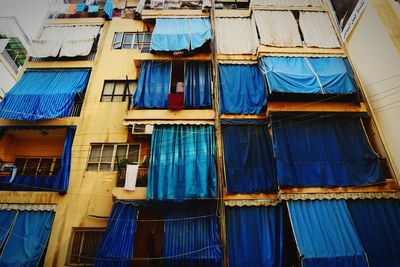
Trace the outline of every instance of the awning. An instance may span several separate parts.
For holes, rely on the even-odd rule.
[[[310,6],[315,7],[323,6],[323,3],[319,0],[251,0],[251,6],[254,7],[266,7],[270,6],[289,7],[306,7]]]
[[[400,229],[399,225],[400,221],[400,200],[395,199],[383,200],[384,199],[378,200],[350,200],[346,202],[353,221],[367,255],[370,266],[378,267],[397,266],[400,262],[400,256],[399,252],[400,244]]]
[[[45,26],[38,40],[33,40],[30,55],[32,57],[37,57],[41,58],[46,57],[64,57],[87,56],[91,51],[95,40],[100,31],[100,25],[73,25],[71,26]]]
[[[68,117],[71,113],[76,95],[83,94],[89,80],[90,70],[86,69],[63,69],[37,70],[29,69],[24,72],[22,77],[17,83],[6,95],[4,99],[0,104],[0,118],[31,121],[64,117]]]
[[[289,213],[302,264],[302,266],[308,267],[325,266],[363,266],[367,267],[368,265],[366,256],[358,235],[350,217],[350,215],[344,200],[318,200],[314,201],[288,201]]]
[[[260,43],[263,45],[283,47],[291,47],[302,46],[302,43],[298,26],[295,17],[291,11],[253,11],[253,13],[256,23],[258,31],[260,35]]]
[[[354,75],[348,62],[346,59],[336,57],[328,58],[284,57],[263,57],[261,64],[268,83],[270,93],[276,92],[285,93],[325,94],[351,94],[356,92],[356,88],[354,80]]]
[[[249,18],[244,18],[239,17],[235,18],[215,18],[215,31],[217,42],[217,46],[218,54],[255,54],[258,44],[258,38],[254,21]],[[236,34],[231,34],[234,32]]]
[[[267,94],[265,86],[265,82],[259,69],[256,64],[250,65],[225,65],[219,64],[220,92],[220,96],[221,114],[260,114],[267,103]]]
[[[228,193],[259,193],[275,191],[278,189],[275,174],[274,160],[273,156],[272,145],[266,124],[254,124],[252,125],[223,125],[222,130],[224,149],[225,168],[227,188]]]
[[[359,118],[308,118],[276,118],[272,120],[273,139],[278,179],[280,187],[327,187],[350,186],[363,186],[378,183],[384,180],[383,174],[377,154],[370,147],[361,122]]]
[[[306,46],[310,47],[331,48],[339,48],[341,47],[331,21],[327,12],[308,12],[302,11],[300,13],[299,24],[304,37],[304,41]]]
[[[283,218],[282,208],[280,205],[275,207],[226,207],[226,214],[227,239],[229,267],[260,266],[282,266],[283,262],[283,243],[284,239]]]
[[[166,220],[164,228],[164,232],[163,267],[170,267],[203,266],[214,267],[222,267],[223,257],[222,247],[219,236],[219,232],[217,212],[215,207],[208,207],[204,205],[200,207],[174,207],[166,211]]]
[[[208,18],[192,18],[188,19],[184,18],[173,19],[167,18],[157,18],[155,27],[152,35],[150,49],[153,51],[175,51],[186,50],[190,51],[200,47],[208,41],[212,40],[211,27],[210,22]]]
[[[165,200],[180,201],[192,199],[216,198],[215,145],[214,126],[204,125],[164,125],[160,126],[156,125],[153,129],[147,195],[147,199],[152,200]]]
[[[133,250],[136,227],[137,209],[134,203],[128,202],[121,202],[119,201],[114,203],[108,223],[107,228],[96,254],[96,259],[94,265],[96,267],[110,266],[125,267],[131,266],[133,255]]]

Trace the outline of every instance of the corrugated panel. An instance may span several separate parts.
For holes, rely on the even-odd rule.
[[[286,7],[284,6],[291,7],[316,7],[323,6],[322,1],[320,0],[251,0],[251,6],[254,7],[258,6],[263,7],[273,6],[277,6]]]
[[[11,210],[30,211],[55,211],[57,205],[51,204],[0,204],[0,210]]]

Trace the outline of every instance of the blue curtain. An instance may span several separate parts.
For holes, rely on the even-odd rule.
[[[104,8],[103,15],[106,20],[112,20],[112,16],[113,10],[112,0],[106,0]]]
[[[383,173],[377,156],[370,147],[359,118],[308,118],[304,117],[295,119],[283,118],[273,119],[272,123],[274,150],[276,161],[278,181],[279,185],[285,187],[324,187],[347,186],[359,186],[373,184],[384,180]]]
[[[211,107],[211,79],[210,75],[211,73],[210,62],[187,61],[186,63],[184,83],[185,92],[184,93],[184,103],[186,108],[202,108]]]
[[[168,125],[160,126],[156,125],[154,129],[152,136],[148,186],[147,195],[147,199],[160,200],[173,200],[180,201],[190,199],[214,198],[216,194],[215,146],[213,126],[209,125]]]
[[[55,180],[54,185],[54,189],[59,192],[66,193],[68,188],[70,174],[71,158],[72,150],[72,146],[75,134],[76,128],[74,127],[69,127],[67,131],[66,137],[64,142],[63,153],[60,171],[59,172]]]
[[[290,217],[303,266],[308,267],[322,267],[351,266],[353,267],[368,266],[367,259],[363,247],[352,222],[348,209],[344,200],[320,200],[308,201],[289,201],[288,204]]]
[[[267,104],[267,94],[264,80],[257,65],[224,65],[220,64],[219,67],[220,89],[220,106],[222,114],[259,114]]]
[[[89,78],[90,70],[75,69],[69,70],[63,69],[41,70],[29,70],[25,71],[22,77],[10,91],[6,95],[4,99],[0,104],[0,117],[8,119],[23,120],[31,121],[63,117],[67,117],[71,114],[76,94],[82,94],[86,88]]]
[[[1,210],[0,213],[0,247],[2,247],[6,238],[8,234],[11,229],[11,227],[16,215],[16,211],[12,210]]]
[[[347,59],[337,57],[327,58],[310,58],[288,57],[263,57],[261,67],[266,75],[270,93],[277,92],[286,93],[329,94],[348,94],[355,93],[356,89],[354,79],[354,75],[349,64]]]
[[[111,267],[115,266],[120,267],[128,267],[132,265],[133,249],[136,227],[137,209],[134,203],[124,202],[119,201],[114,203],[108,223],[106,232],[104,235],[101,243],[96,254],[96,258],[94,266],[99,267]]]
[[[390,199],[391,200],[375,199],[370,200],[350,200],[346,202],[349,209],[351,216],[367,255],[369,263],[371,267],[394,267],[399,266],[400,262],[400,200]]]
[[[132,100],[133,107],[137,106],[140,108],[168,108],[168,96],[170,88],[171,65],[171,61],[144,61],[141,66],[140,74],[136,89],[133,96],[133,102]]]
[[[226,207],[227,240],[229,267],[263,267],[267,266],[274,267],[278,267],[283,266],[283,218],[281,206],[272,207],[259,207]]]
[[[277,191],[277,182],[275,177],[273,152],[272,151],[272,145],[266,124],[258,124],[256,125],[223,125],[222,129],[224,148],[224,155],[226,175],[227,189],[228,193],[256,193]]]
[[[54,212],[44,211],[19,211],[16,220],[9,237],[5,245],[3,252],[0,257],[0,266],[8,267],[8,266],[12,267],[16,266],[33,267],[37,266],[45,249],[51,232],[54,216]]]
[[[150,47],[152,51],[166,51],[193,50],[200,47],[212,38],[210,22],[208,18],[179,18],[175,19],[169,18],[157,18],[154,30],[152,34],[151,43]]]
[[[223,255],[219,237],[218,219],[215,208],[203,206],[199,207],[190,206],[192,207],[178,207],[170,208],[166,213],[166,218],[164,237],[164,244],[163,255],[166,259],[163,260],[163,267],[201,267],[205,266],[210,267],[222,267]]]

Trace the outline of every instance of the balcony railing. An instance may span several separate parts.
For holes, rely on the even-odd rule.
[[[88,56],[67,57],[48,57],[44,58],[30,57],[30,61],[33,62],[53,61],[93,61],[95,58],[97,51],[97,49],[93,49],[92,49]],[[94,45],[97,48],[97,40]]]
[[[18,69],[19,67],[12,58],[9,54],[7,50],[4,50],[1,54],[10,67],[11,67],[15,74],[17,74],[18,73]]]
[[[136,187],[147,187],[148,177],[148,168],[139,167],[137,177]],[[126,169],[124,168],[120,168],[122,169],[117,172],[117,180],[116,187],[124,187],[125,183],[126,173]]]

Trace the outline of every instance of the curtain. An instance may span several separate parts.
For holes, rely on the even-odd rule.
[[[315,7],[323,6],[323,3],[319,0],[251,0],[251,5],[252,7],[259,6],[263,7],[272,6],[280,6],[285,7],[283,6],[294,7],[298,7],[317,6]]]
[[[264,80],[256,64],[250,65],[225,65],[219,64],[220,92],[220,106],[222,114],[257,114],[261,113],[267,103],[267,94]]]
[[[223,125],[222,129],[224,149],[224,155],[227,189],[228,193],[258,193],[275,191],[278,189],[274,169],[274,162],[271,141],[266,124],[262,123],[257,125]]]
[[[282,266],[283,260],[283,217],[282,208],[280,205],[275,207],[271,206],[267,207],[262,206],[258,207],[226,207],[226,217],[227,239],[229,267],[241,267],[250,266],[255,267],[274,266],[278,267]]]
[[[83,94],[89,80],[90,70],[75,69],[67,70],[62,69],[40,70],[29,70],[25,71],[22,77],[6,95],[4,99],[0,104],[0,117],[8,119],[32,121],[37,120],[49,119],[54,118],[67,117],[71,114],[76,94]]]
[[[399,265],[400,261],[400,256],[399,252],[400,244],[400,230],[399,226],[400,220],[400,201],[396,199],[367,199],[363,200],[348,200],[347,203],[351,216],[367,255],[369,263],[371,267],[394,267]]]
[[[249,18],[215,18],[215,31],[217,42],[217,49],[219,54],[255,54],[258,44],[258,38],[256,30],[254,21]]]
[[[140,74],[136,89],[134,93],[132,102],[133,106],[137,106],[140,108],[168,108],[168,94],[170,89],[171,63],[170,61],[144,61],[141,66]]]
[[[263,45],[283,47],[291,47],[302,46],[300,34],[296,20],[292,12],[290,11],[255,11],[253,12],[259,34],[260,34],[260,43]]]
[[[115,266],[120,267],[127,267],[131,266],[133,253],[133,248],[135,236],[136,226],[137,209],[134,203],[124,202],[119,201],[114,203],[108,223],[107,228],[97,252],[94,266],[99,267],[111,267]]]
[[[310,58],[288,57],[263,57],[260,64],[267,79],[269,89],[270,93],[276,92],[285,93],[325,94],[351,94],[356,92],[356,90],[353,73],[347,59],[339,58]]]
[[[10,231],[17,212],[12,210],[0,210],[0,247],[3,247],[5,240]]]
[[[170,51],[193,50],[202,46],[203,44],[212,39],[210,22],[208,18],[188,18],[190,19],[182,18],[175,19],[167,18],[157,18],[154,30],[152,34],[150,47],[152,51]]]
[[[295,119],[283,118],[273,119],[272,123],[274,150],[276,160],[278,181],[281,187],[327,187],[350,186],[364,186],[384,181],[383,173],[377,156],[370,146],[364,132],[360,119],[356,118],[308,118],[304,117]]]
[[[211,69],[210,62],[205,62],[187,61],[185,70],[184,87],[185,88],[184,95],[184,102],[186,108],[211,108]]]
[[[195,199],[214,198],[216,194],[215,146],[214,131],[212,126],[208,125],[155,125],[152,136],[150,162],[147,195],[147,199],[156,200],[170,200],[181,201],[189,199]]]
[[[113,8],[112,0],[106,0],[104,8],[103,15],[106,20],[112,20],[112,16]]]
[[[15,176],[11,183],[9,181],[11,176],[6,176],[0,177],[0,190],[11,191],[59,191],[55,187],[55,180],[56,176],[52,176]]]
[[[57,57],[62,46],[64,40],[69,33],[70,33],[71,27],[64,27],[51,26],[47,27],[44,27],[39,39],[32,41],[32,45],[30,51],[30,56],[39,58],[44,57]]]
[[[76,128],[74,127],[69,127],[67,130],[66,137],[64,142],[63,153],[61,164],[61,167],[59,171],[57,176],[55,177],[54,186],[54,190],[64,193],[66,193],[68,188],[70,173],[71,160],[72,150],[72,146],[76,130]]]
[[[76,26],[71,29],[70,33],[66,36],[60,51],[59,57],[64,57],[87,56],[91,52],[94,41],[99,33],[100,29],[100,26],[90,26]]]
[[[219,235],[218,219],[215,207],[200,206],[202,207],[175,207],[170,209],[166,212],[164,232],[163,267],[185,267],[189,266],[198,267],[204,266],[211,267],[222,267],[223,255]]]
[[[290,217],[302,264],[302,266],[309,267],[326,266],[324,267],[347,266],[351,266],[358,267],[363,266],[368,267],[367,259],[359,238],[351,220],[350,215],[344,200],[320,200],[308,201],[289,201],[288,204]]]
[[[311,46],[325,48],[340,48],[340,44],[338,40],[337,36],[330,19],[328,13],[322,12],[309,12],[301,11],[300,13],[299,24],[304,37],[304,39],[306,46]]]
[[[0,265],[6,267],[10,266],[11,267],[16,266],[33,267],[37,266],[45,250],[51,232],[54,216],[54,212],[44,211],[19,211],[13,227],[4,248],[3,252],[0,257]]]

